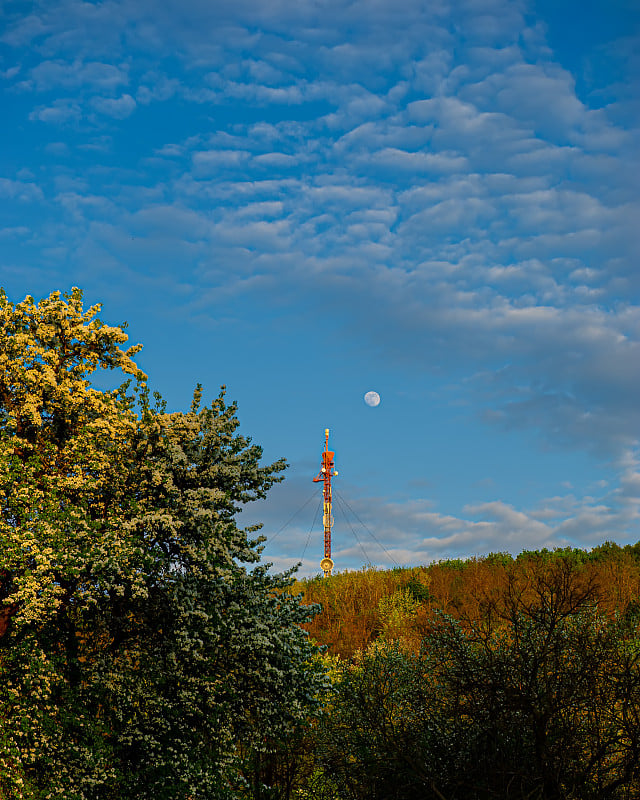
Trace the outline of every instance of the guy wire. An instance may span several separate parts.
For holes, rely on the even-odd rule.
[[[393,563],[398,567],[401,567],[396,561],[388,550],[382,544],[375,536],[371,531],[363,522],[355,511],[351,507],[347,501],[336,491],[336,495],[340,501],[344,503],[346,506],[369,534],[371,537],[388,556]]]
[[[300,561],[303,562],[304,557],[306,553],[307,548],[309,544],[310,540],[319,512],[322,503],[323,502],[319,501],[307,538],[303,552]]]

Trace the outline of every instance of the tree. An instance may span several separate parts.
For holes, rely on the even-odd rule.
[[[342,662],[339,668],[334,701],[322,718],[318,757],[325,779],[318,797],[328,784],[335,787],[335,797],[344,800],[442,800],[442,793],[452,786],[458,754],[464,749],[464,733],[451,710],[451,701],[427,659],[416,657],[395,642],[382,642],[373,644],[352,663]]]
[[[331,713],[325,714],[319,758],[328,779],[338,786],[338,796],[352,800],[383,798],[390,800],[486,800],[499,797],[505,800],[630,800],[640,795],[640,668],[639,617],[634,609],[613,618],[603,615],[595,602],[596,587],[571,556],[558,554],[524,573],[514,570],[484,618],[470,624],[440,613],[431,621],[418,655],[391,643],[375,643],[355,663],[345,664],[337,683],[337,694]]]
[[[160,399],[152,408],[144,376],[132,359],[140,348],[119,348],[128,338],[122,327],[110,327],[98,320],[99,305],[84,311],[79,289],[66,296],[55,293],[38,304],[30,297],[15,306],[0,294],[0,544],[0,793],[6,798],[225,798],[244,790],[234,784],[239,740],[245,752],[264,745],[266,734],[281,735],[313,705],[324,682],[314,652],[298,625],[314,613],[287,594],[288,576],[272,576],[258,563],[261,538],[235,524],[241,505],[264,496],[286,466],[283,460],[262,467],[262,450],[237,432],[236,405],[226,405],[223,391],[210,407],[203,407],[199,386],[189,413],[167,413]],[[119,369],[136,381],[105,392],[91,386],[90,377],[99,369]]]
[[[496,614],[464,631],[459,624],[445,617],[432,633],[427,648],[446,677],[449,693],[456,698],[460,714],[473,722],[474,737],[466,772],[468,792],[475,786],[505,798],[535,797],[557,800],[636,797],[640,788],[639,751],[640,741],[640,654],[638,644],[638,617],[633,612],[611,618],[601,613],[596,602],[597,588],[593,578],[583,572],[572,553],[557,553],[546,563],[539,561],[536,569],[524,579],[512,575]]]

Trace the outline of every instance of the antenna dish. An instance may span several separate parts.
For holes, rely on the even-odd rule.
[[[326,575],[330,575],[334,567],[334,563],[332,559],[328,557],[326,557],[321,560],[320,565],[321,568]]]

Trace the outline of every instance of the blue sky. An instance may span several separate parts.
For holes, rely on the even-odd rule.
[[[186,409],[195,383],[202,382],[210,399],[223,383],[238,403],[242,429],[265,448],[265,459],[288,458],[287,480],[241,517],[265,522],[266,557],[278,570],[303,560],[302,574],[316,574],[322,553],[322,529],[312,524],[318,501],[317,473],[325,426],[330,428],[338,470],[333,554],[337,569],[427,563],[441,558],[640,539],[640,272],[638,268],[640,9],[630,0],[568,2],[524,0],[270,0],[133,0],[6,2],[0,11],[0,282],[14,301],[80,285],[88,303],[102,302],[105,322],[128,321],[131,341],[145,344],[139,361],[172,409]],[[367,389],[381,393],[377,409],[362,402]]]

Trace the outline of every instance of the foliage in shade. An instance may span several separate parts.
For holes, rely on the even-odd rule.
[[[640,795],[640,675],[639,616],[631,606],[626,613],[610,616],[598,609],[594,582],[564,553],[524,582],[513,575],[494,604],[477,620],[467,625],[441,612],[434,612],[418,652],[382,638],[339,668],[332,712],[324,717],[317,748],[325,790],[331,786],[331,797],[347,800],[487,800],[498,797],[507,800],[632,800]]]

